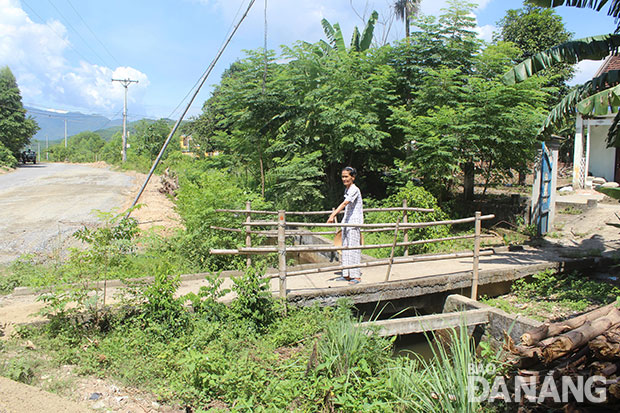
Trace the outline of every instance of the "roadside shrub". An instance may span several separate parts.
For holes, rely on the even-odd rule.
[[[245,202],[251,200],[253,209],[262,209],[270,207],[254,194],[245,191],[238,186],[237,182],[231,175],[219,170],[208,169],[204,171],[200,171],[200,162],[194,162],[190,164],[181,163],[186,169],[177,170],[179,178],[179,189],[177,194],[176,203],[177,210],[182,218],[186,231],[178,237],[178,252],[207,271],[217,271],[223,269],[240,269],[245,268],[245,257],[237,256],[213,256],[208,252],[212,248],[235,248],[244,244],[244,238],[237,234],[211,229],[211,225],[230,228],[239,228],[245,219],[245,215],[235,215],[227,213],[217,213],[215,209],[245,209]],[[196,166],[192,169],[189,165]]]
[[[231,315],[238,320],[242,320],[249,323],[258,330],[263,330],[269,326],[278,316],[278,311],[276,303],[270,289],[270,279],[267,277],[263,277],[264,269],[248,268],[243,276],[231,278],[233,282],[232,290],[238,295],[231,304]]]
[[[397,192],[382,201],[377,201],[370,199],[364,201],[364,208],[382,207],[380,208],[402,207],[403,198],[407,200],[408,207],[433,209],[433,212],[408,212],[408,223],[419,222],[425,222],[447,220],[448,216],[440,208],[435,197],[422,187],[409,182]],[[408,230],[408,241],[448,237],[451,228],[446,225],[440,225]],[[399,219],[402,223],[402,212],[394,211],[392,212],[371,212],[365,213],[365,223],[396,223]],[[391,243],[393,239],[393,231],[366,233],[364,235],[366,244],[374,244]],[[411,253],[419,253],[430,252],[434,250],[436,244],[422,244],[408,247]],[[367,253],[376,257],[387,257],[390,253],[390,248],[367,250]],[[394,250],[396,256],[404,254],[404,247],[398,247]],[[403,242],[403,231],[399,230],[398,242]]]
[[[4,167],[13,168],[18,165],[17,164],[17,159],[15,158],[10,150],[0,142],[0,167]]]

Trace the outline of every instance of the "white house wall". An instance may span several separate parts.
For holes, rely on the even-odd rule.
[[[614,181],[615,149],[606,147],[606,137],[609,126],[605,125],[590,125],[590,131],[591,135],[590,140],[590,151],[589,174],[596,177],[602,177],[609,181]]]

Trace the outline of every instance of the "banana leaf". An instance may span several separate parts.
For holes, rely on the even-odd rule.
[[[598,36],[588,37],[563,43],[559,45],[541,52],[537,53],[511,68],[501,79],[505,84],[510,85],[523,81],[537,73],[554,65],[560,63],[569,63],[573,64],[583,60],[601,60],[611,54],[615,54],[620,46],[620,35],[614,34],[607,34]]]

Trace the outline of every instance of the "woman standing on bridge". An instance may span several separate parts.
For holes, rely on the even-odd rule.
[[[333,223],[337,214],[344,210],[344,217],[341,223],[354,224],[363,224],[363,203],[361,193],[359,189],[354,183],[357,173],[355,168],[348,166],[342,169],[341,176],[342,181],[345,186],[344,200],[331,214],[326,223]],[[342,247],[349,247],[360,246],[361,234],[359,227],[342,227]],[[361,249],[342,250],[342,266],[360,264],[361,260]],[[347,280],[351,284],[356,284],[360,282],[361,278],[361,273],[360,268],[352,268],[342,270],[342,277],[336,279],[342,281]]]

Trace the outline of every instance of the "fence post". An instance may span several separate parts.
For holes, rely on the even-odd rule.
[[[473,268],[473,277],[471,291],[471,299],[477,300],[478,285],[479,277],[479,267],[480,247],[481,225],[481,212],[476,210],[475,215],[475,232],[474,245]]]
[[[252,243],[251,242],[251,227],[248,225],[246,225],[245,228],[246,237],[245,242],[246,247],[251,247]],[[246,268],[250,268],[252,264],[252,260],[251,255],[248,255],[246,259]],[[251,214],[250,212],[246,212],[246,224],[251,222]],[[246,211],[250,211],[251,209],[251,201],[246,201]]]
[[[408,213],[406,209],[407,207],[407,200],[405,197],[403,200],[403,208],[404,208],[403,212],[403,216],[402,220],[403,224],[407,224],[408,222]],[[403,242],[406,243],[408,242],[408,229],[405,228],[403,231],[404,237]],[[408,256],[409,254],[408,250],[410,246],[405,246],[404,252],[404,256]]]
[[[401,218],[400,216],[398,220],[397,220],[394,234],[394,238],[393,242],[390,256],[389,261],[388,268],[386,273],[385,282],[389,281],[390,276],[393,263],[395,248],[397,241],[397,237]]]
[[[284,210],[278,210],[278,226],[277,230],[278,250],[279,266],[278,264],[279,274],[279,283],[280,299],[286,300],[287,295],[286,284],[286,248],[285,229],[286,223]]]

